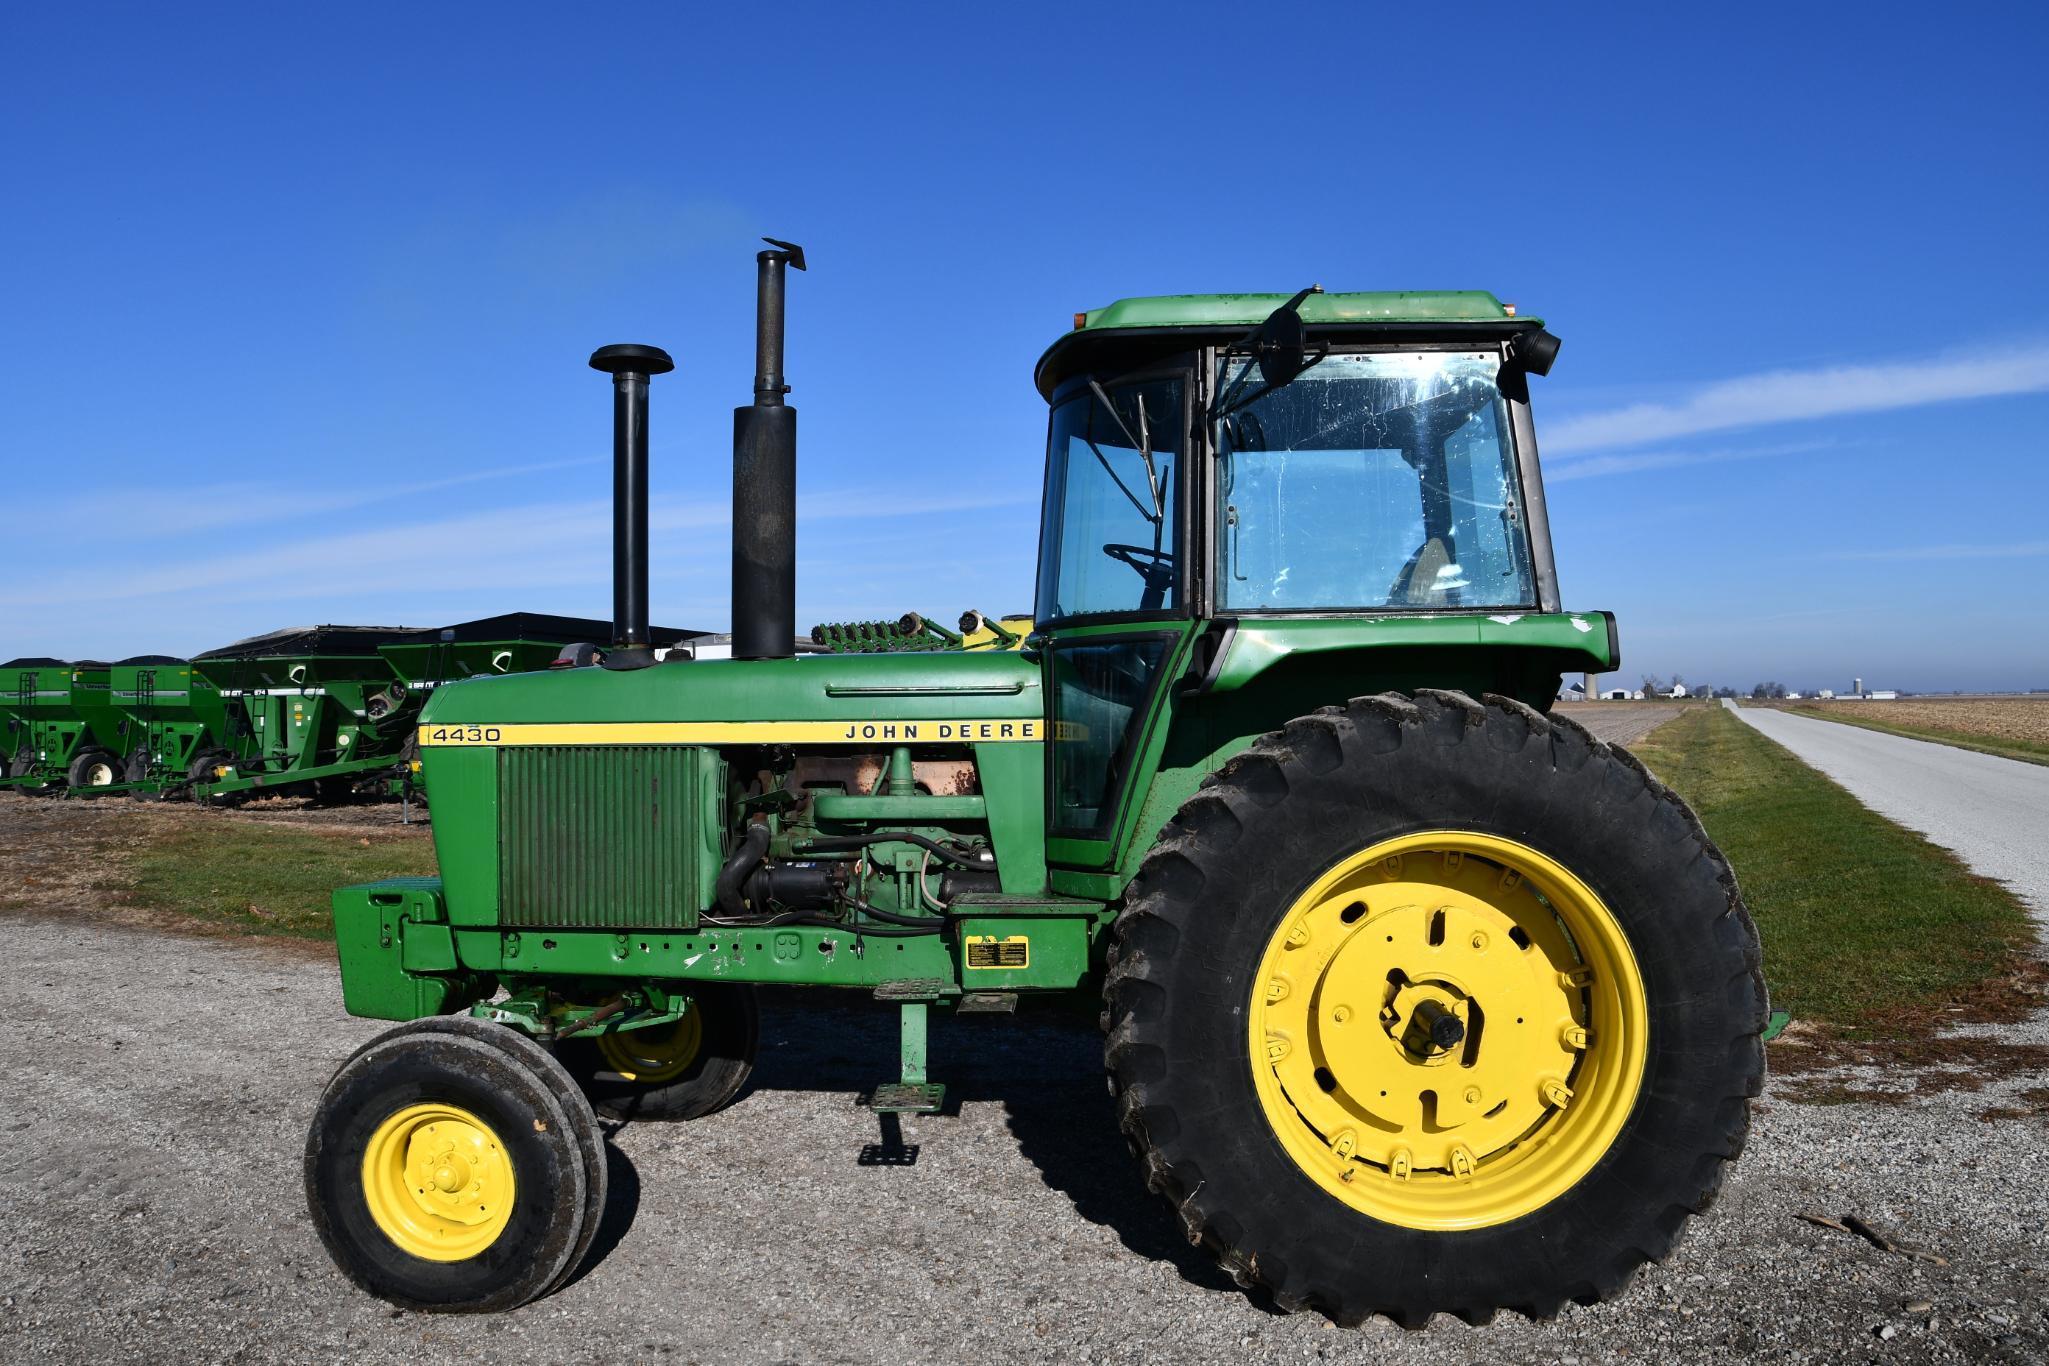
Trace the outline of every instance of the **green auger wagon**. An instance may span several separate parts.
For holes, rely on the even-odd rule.
[[[420,635],[416,628],[323,625],[275,631],[196,656],[192,666],[247,717],[250,735],[245,745],[220,761],[210,778],[193,786],[196,797],[233,798],[257,792],[308,794],[324,799],[344,798],[359,783],[397,769],[424,697],[411,691],[380,649]]]
[[[164,656],[139,656],[117,662],[108,669],[110,702],[125,724],[130,747],[119,778],[119,787],[140,798],[179,793],[214,779],[216,769],[249,751],[254,731],[241,699],[224,697],[219,687],[191,662]]]
[[[0,691],[4,691],[13,720],[11,753],[0,786],[47,794],[73,789],[103,789],[119,782],[132,741],[110,699],[109,665],[91,661],[71,663],[45,658],[22,658],[0,666]]]
[[[1766,1014],[1757,940],[1730,869],[1686,806],[1626,754],[1548,711],[1562,673],[1619,666],[1613,618],[1562,607],[1527,393],[1558,341],[1486,293],[1233,295],[1132,299],[1078,316],[1036,369],[1051,410],[1035,626],[1023,649],[793,656],[795,425],[781,371],[784,268],[802,255],[780,242],[761,255],[755,403],[736,413],[733,659],[655,665],[645,642],[646,389],[672,363],[654,347],[605,347],[591,359],[615,381],[615,647],[600,666],[460,683],[438,690],[420,719],[442,877],[345,888],[334,900],[345,1000],[353,1014],[406,1021],[341,1064],[316,1111],[304,1165],[312,1217],[338,1265],[370,1293],[419,1309],[500,1310],[548,1292],[584,1258],[604,1204],[606,1167],[594,1113],[693,1118],[733,1098],[754,1060],[756,987],[798,983],[862,991],[900,1013],[902,1071],[873,1090],[878,1111],[934,1111],[945,1103],[924,1048],[930,1011],[1007,1011],[1031,993],[1101,992],[1109,1079],[1135,1171],[1238,1282],[1350,1324],[1378,1311],[1415,1326],[1441,1311],[1478,1323],[1505,1307],[1540,1317],[1615,1293],[1712,1199],[1745,1139]]]

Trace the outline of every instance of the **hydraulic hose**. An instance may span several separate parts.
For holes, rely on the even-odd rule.
[[[877,926],[862,926],[821,917],[807,917],[782,923],[842,931],[856,936],[909,938],[937,934],[942,927],[936,923],[929,928],[902,928],[883,925]]]
[[[946,922],[938,918],[906,915],[872,906],[859,898],[850,894],[842,894],[842,902],[859,912],[889,924],[911,927],[934,932],[943,927]]]
[[[890,832],[884,831],[861,835],[839,836],[822,836],[805,841],[799,852],[840,852],[865,848],[880,843],[907,843],[925,849],[947,861],[965,869],[975,869],[980,865],[924,836],[909,832]]]

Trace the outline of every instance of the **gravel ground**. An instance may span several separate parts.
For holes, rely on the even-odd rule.
[[[1866,806],[1955,853],[1974,871],[2006,883],[2049,932],[2049,767],[1764,708],[1733,707],[1740,718],[1846,788]]]
[[[1614,744],[1633,745],[1657,728],[1689,710],[1693,704],[1679,703],[1592,702],[1575,704],[1559,703],[1556,713],[1580,724],[1600,738]]]
[[[1268,1311],[1181,1242],[1115,1135],[1094,1029],[1074,1015],[939,1020],[935,1065],[960,1102],[959,1114],[905,1122],[921,1159],[910,1169],[857,1166],[878,1125],[855,1095],[885,1075],[894,1042],[883,1007],[771,999],[755,1086],[726,1112],[689,1125],[626,1124],[611,1135],[613,1203],[588,1269],[559,1294],[503,1317],[456,1319],[399,1313],[356,1292],[330,1266],[304,1214],[299,1158],[312,1103],[331,1069],[378,1025],[345,1018],[328,953],[274,942],[206,939],[76,914],[0,913],[0,986],[13,1034],[0,1072],[0,1358],[44,1363],[189,1360],[838,1362],[1595,1361],[2049,1360],[2049,1201],[2041,1171],[2049,1124],[2018,1082],[1887,1105],[1806,1106],[1766,1095],[1745,1157],[1716,1209],[1620,1300],[1539,1325],[1507,1316],[1483,1331],[1445,1320],[1412,1335],[1379,1320],[1354,1333]],[[1797,1218],[1857,1214],[1948,1260],[1939,1266]],[[2049,1041],[2042,1023],[2004,1032]],[[1979,1119],[1996,1102],[2023,1117]]]

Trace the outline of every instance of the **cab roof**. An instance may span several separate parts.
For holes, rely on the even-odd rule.
[[[1146,354],[1235,337],[1250,331],[1294,296],[1277,292],[1136,297],[1075,315],[1075,328],[1055,341],[1039,360],[1035,376],[1041,392],[1049,396],[1062,379],[1103,357],[1110,363],[1142,362]],[[1312,334],[1380,333],[1451,337],[1476,333],[1498,337],[1541,324],[1540,319],[1521,317],[1489,291],[1390,291],[1309,294],[1299,311]]]

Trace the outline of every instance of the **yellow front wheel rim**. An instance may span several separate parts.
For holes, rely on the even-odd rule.
[[[1288,908],[1262,956],[1247,1013],[1256,1092],[1266,1120],[1290,1159],[1330,1194],[1372,1218],[1415,1229],[1460,1230],[1505,1223],[1544,1207],[1582,1179],[1612,1146],[1634,1106],[1648,1055],[1648,1020],[1642,976],[1622,927],[1598,894],[1558,862],[1517,841],[1473,832],[1432,831],[1376,843],[1337,863]]]
[[[607,1068],[629,1082],[651,1085],[674,1081],[694,1065],[702,1046],[703,1025],[700,1012],[694,1000],[686,1011],[672,1023],[606,1033],[598,1038],[598,1048]]]
[[[453,1262],[476,1256],[493,1244],[508,1224],[517,1195],[512,1161],[495,1131],[471,1111],[431,1101],[406,1106],[379,1124],[366,1146],[361,1172],[368,1209],[378,1228],[402,1251],[428,1261]]]

